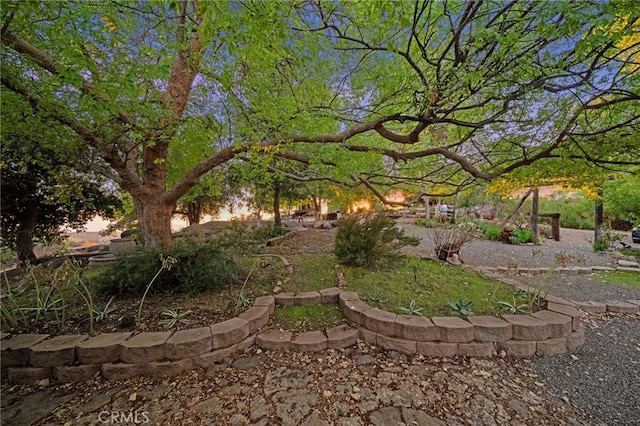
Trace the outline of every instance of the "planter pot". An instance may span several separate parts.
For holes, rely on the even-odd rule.
[[[110,241],[109,248],[110,253],[114,256],[117,257],[133,252],[135,248],[135,239],[131,238],[122,238],[120,239],[113,239]]]
[[[455,247],[446,245],[445,246],[437,247],[435,249],[436,254],[439,260],[446,261],[447,258],[451,257],[455,254],[459,254],[460,248]]]

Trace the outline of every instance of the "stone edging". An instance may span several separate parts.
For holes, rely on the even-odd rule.
[[[107,333],[92,337],[85,335],[63,335],[50,338],[47,334],[16,335],[2,334],[0,342],[2,374],[12,383],[32,383],[45,379],[54,379],[61,382],[82,381],[101,375],[108,380],[120,380],[142,375],[174,375],[190,369],[204,368],[254,344],[265,349],[290,348],[305,351],[319,351],[328,348],[338,349],[352,346],[359,339],[386,349],[435,357],[466,356],[489,357],[499,352],[518,357],[541,356],[563,353],[584,344],[585,334],[576,305],[568,300],[547,296],[547,309],[530,315],[474,316],[464,319],[457,317],[425,317],[400,315],[374,308],[359,299],[358,293],[333,288],[296,294],[290,293],[258,297],[251,308],[234,318],[211,326],[178,331],[146,332],[135,335],[131,332]],[[259,332],[269,321],[277,305],[312,305],[321,303],[337,303],[355,327],[344,325],[322,331],[318,330],[294,334],[289,331],[273,330]],[[504,279],[507,283],[531,292],[529,287]]]
[[[574,266],[570,267],[559,267],[551,270],[549,267],[541,267],[523,268],[517,267],[513,268],[507,267],[472,267],[475,269],[488,273],[499,273],[505,275],[512,275],[525,274],[538,275],[551,272],[554,273],[560,273],[573,275],[586,274],[597,272],[631,272],[640,273],[640,268],[635,267],[619,266],[612,267],[606,266]]]

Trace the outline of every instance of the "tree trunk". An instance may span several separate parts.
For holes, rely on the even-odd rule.
[[[133,198],[141,228],[141,233],[145,249],[154,249],[165,250],[171,248],[172,244],[171,231],[171,221],[173,209],[173,205],[166,205],[159,197],[150,196],[144,197]]]
[[[594,247],[597,247],[601,245],[603,240],[603,207],[602,194],[602,190],[598,190],[598,194],[600,198],[596,200],[594,212]]]
[[[539,204],[539,189],[537,188],[533,191],[532,202],[531,227],[532,237],[532,241],[534,245],[538,245],[538,237],[537,239],[538,231],[538,226]]]
[[[281,187],[281,186],[277,180],[274,184],[274,200],[273,204],[274,212],[274,222],[275,226],[282,226],[282,220],[280,212]]]
[[[321,198],[319,197],[314,197],[316,196],[312,197],[314,205],[315,210],[315,214],[314,221],[317,222],[321,220]]]
[[[186,213],[190,226],[199,224],[202,216],[202,205],[197,202],[192,202],[187,205]]]
[[[430,200],[428,195],[425,195],[424,199],[425,213],[425,218],[426,220],[430,220]]]
[[[21,264],[34,263],[37,259],[33,249],[33,237],[37,216],[37,202],[30,201],[27,206],[18,226],[16,238],[16,248],[18,257]]]

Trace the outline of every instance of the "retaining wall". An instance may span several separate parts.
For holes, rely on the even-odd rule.
[[[252,307],[235,318],[210,326],[178,331],[146,332],[135,334],[128,332],[101,334],[93,337],[86,335],[66,335],[51,337],[46,334],[2,334],[0,342],[2,378],[12,383],[33,383],[47,378],[63,382],[82,381],[102,375],[106,380],[120,380],[142,375],[174,375],[190,369],[204,368],[254,344],[265,349],[277,350],[289,348],[304,351],[320,351],[328,348],[339,349],[351,346],[359,339],[386,349],[412,354],[417,353],[432,357],[468,356],[489,357],[499,352],[518,357],[541,356],[563,353],[584,343],[585,335],[578,310],[572,302],[557,298],[548,301],[547,309],[530,315],[472,316],[465,319],[454,317],[424,317],[394,314],[372,307],[360,300],[357,293],[334,288],[296,294],[285,293],[257,298]],[[337,303],[353,324],[295,334],[289,331],[275,330],[260,331],[269,321],[277,305],[311,305],[320,303]]]

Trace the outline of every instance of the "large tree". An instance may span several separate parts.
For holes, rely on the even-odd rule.
[[[638,43],[618,43],[637,30],[639,19],[632,1],[604,3],[520,1],[207,2],[186,0],[163,2],[2,2],[2,84],[51,118],[73,130],[94,150],[95,168],[132,195],[146,247],[170,245],[170,217],[176,203],[206,172],[240,156],[265,157],[266,166],[275,158],[303,163],[314,176],[371,186],[393,184],[420,187],[429,182],[459,187],[478,179],[489,180],[551,157],[622,166],[638,163],[638,156],[600,155],[599,144],[617,145],[605,136],[637,132],[640,98],[637,81]],[[167,177],[173,145],[186,146],[191,162],[182,177],[169,185]]]

